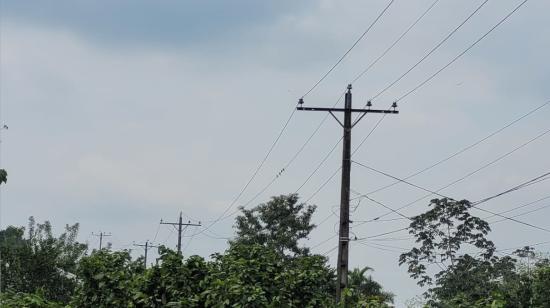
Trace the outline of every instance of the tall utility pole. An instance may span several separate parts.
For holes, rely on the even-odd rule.
[[[132,244],[135,246],[144,247],[144,263],[145,269],[147,266],[147,261],[148,249],[151,248],[155,248],[159,246],[149,244],[149,240],[148,240],[144,243],[146,244]]]
[[[349,229],[350,185],[351,163],[351,132],[353,127],[368,113],[397,114],[397,104],[394,102],[391,109],[385,110],[377,110],[371,109],[372,104],[369,100],[367,104],[368,109],[352,109],[352,96],[351,91],[352,87],[350,83],[347,88],[348,89],[345,95],[345,104],[344,108],[303,107],[304,99],[299,99],[299,105],[296,110],[305,111],[325,111],[330,113],[343,128],[343,148],[342,169],[341,192],[340,218],[339,231],[337,269],[337,283],[336,296],[338,302],[340,300],[342,290],[346,288],[348,284],[349,235]],[[334,112],[344,112],[344,121],[343,123],[335,116]],[[361,115],[352,123],[352,113],[360,113]]]
[[[102,248],[102,245],[103,237],[113,236],[112,235],[111,233],[107,233],[99,231],[101,232],[98,234],[96,234],[92,233],[93,236],[98,236],[100,239],[99,246],[99,250],[103,249]]]
[[[188,221],[188,223],[183,223],[182,220],[182,214],[180,211],[179,220],[177,223],[172,223],[160,221],[160,224],[173,225],[174,227],[177,226],[178,236],[178,243],[177,245],[178,253],[181,254],[181,243],[183,228],[184,225],[186,229],[189,226],[201,226],[200,222],[197,224],[191,223],[191,221]]]

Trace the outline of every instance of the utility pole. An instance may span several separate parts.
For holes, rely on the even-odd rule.
[[[132,244],[135,246],[144,247],[144,263],[145,269],[147,266],[147,261],[148,249],[151,248],[155,248],[159,246],[149,244],[149,240],[148,240],[144,243],[146,244]]]
[[[345,96],[345,104],[344,108],[303,107],[303,97],[299,101],[298,111],[322,111],[329,112],[343,128],[343,147],[342,168],[341,191],[340,217],[339,228],[338,252],[337,267],[337,280],[336,297],[339,302],[342,290],[346,288],[348,284],[349,237],[349,229],[350,185],[351,163],[351,132],[353,127],[368,113],[398,114],[396,101],[389,110],[377,110],[371,109],[372,104],[369,100],[367,104],[367,109],[352,109],[352,103],[351,84],[349,84]],[[334,112],[344,112],[344,121],[343,123],[335,116]],[[352,113],[357,113],[362,114],[352,123]]]
[[[189,226],[201,226],[201,225],[200,221],[198,224],[191,223],[191,221],[188,221],[188,223],[183,223],[182,220],[182,212],[180,212],[179,219],[178,223],[163,222],[161,218],[160,224],[173,225],[174,227],[177,226],[178,236],[178,243],[177,245],[178,253],[181,254],[181,243],[183,228],[184,225],[186,229]]]
[[[113,236],[112,235],[111,233],[106,234],[108,233],[103,232],[99,231],[101,232],[98,234],[96,234],[92,233],[93,236],[98,236],[100,239],[99,246],[99,250],[101,250],[102,249],[102,245],[103,237]]]

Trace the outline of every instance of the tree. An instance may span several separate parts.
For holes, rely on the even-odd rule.
[[[136,292],[136,282],[138,275],[144,272],[143,261],[139,259],[135,261],[132,261],[128,250],[113,252],[106,249],[101,250],[94,250],[92,254],[81,259],[77,270],[77,274],[80,282],[75,295],[70,303],[76,307],[135,307],[134,298],[137,297]]]
[[[299,246],[299,241],[307,238],[309,234],[315,227],[311,222],[311,218],[315,210],[315,206],[298,203],[298,194],[274,196],[269,202],[260,205],[250,210],[245,209],[241,207],[242,214],[236,218],[237,238],[232,242],[243,244],[258,244],[273,248],[280,254],[293,256],[306,255],[310,252],[308,248]]]
[[[137,304],[144,307],[164,307],[172,305],[180,305],[183,307],[204,307],[201,295],[205,289],[203,281],[209,273],[208,263],[201,257],[197,256],[192,256],[186,259],[180,254],[161,245],[159,248],[159,260],[158,264],[149,269],[142,275],[138,279],[138,295],[135,299]]]
[[[495,250],[494,244],[485,237],[490,230],[489,224],[480,218],[473,216],[468,212],[472,205],[468,200],[457,201],[444,198],[431,200],[430,205],[433,208],[420,215],[413,217],[409,227],[409,233],[415,237],[419,247],[414,247],[408,252],[400,255],[399,264],[407,264],[411,278],[418,279],[419,286],[432,285],[433,279],[427,273],[427,265],[440,264],[454,266],[463,246],[470,246],[478,249],[482,260],[490,260]],[[446,270],[442,269],[435,276],[436,278],[444,274]]]
[[[226,307],[325,307],[333,304],[333,287],[334,273],[326,264],[326,258],[319,256],[302,256],[290,259],[283,257],[273,248],[257,244],[239,244],[234,244],[223,254],[214,254],[214,262],[210,264],[210,273],[204,282],[205,289],[203,293],[205,306]]]
[[[2,307],[7,308],[19,308],[23,307],[28,308],[61,308],[64,306],[58,303],[46,300],[43,293],[39,291],[35,293],[31,294],[25,293],[16,293],[11,291],[0,293],[0,302]]]
[[[3,183],[7,183],[7,174],[6,170],[2,169],[0,169],[0,186]]]
[[[2,290],[34,294],[40,290],[47,300],[56,301],[66,303],[70,300],[76,286],[75,273],[77,263],[87,250],[87,246],[76,241],[79,225],[75,224],[71,226],[67,225],[64,232],[58,237],[53,237],[51,224],[47,221],[41,224],[37,224],[32,216],[30,217],[27,233],[27,238],[24,237],[25,229],[11,226],[0,232],[0,249],[3,261],[1,265],[3,274],[2,285]]]
[[[394,294],[384,291],[382,285],[374,280],[371,275],[366,275],[366,272],[373,270],[369,267],[365,267],[361,269],[356,268],[348,273],[348,287],[351,291],[348,300],[353,303],[357,303],[362,300],[380,303],[381,304],[386,303],[393,303]]]
[[[537,262],[533,268],[530,261],[536,257],[533,249],[527,246],[511,255],[500,257],[494,255],[495,245],[486,237],[490,231],[488,223],[481,219],[470,214],[472,204],[466,200],[459,201],[446,199],[433,199],[430,204],[432,208],[424,213],[413,218],[408,230],[416,239],[417,246],[400,256],[399,264],[407,264],[410,276],[418,280],[420,286],[432,286],[426,294],[428,307],[518,307],[550,307],[549,297],[550,279],[547,275],[548,265],[541,261]],[[436,264],[441,268],[431,278],[427,271],[427,266]],[[473,254],[463,253],[465,246],[478,252]],[[527,260],[526,266],[517,261],[514,255]]]

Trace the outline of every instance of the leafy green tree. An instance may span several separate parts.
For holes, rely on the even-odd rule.
[[[550,308],[550,259],[543,259],[536,264],[533,272],[531,285],[533,293],[532,304],[533,302],[533,307],[539,307]]]
[[[10,291],[6,292],[2,292],[0,295],[0,301],[1,307],[8,308],[61,308],[64,306],[62,304],[46,300],[43,293],[40,290],[35,293],[31,294],[25,293],[15,293]]]
[[[7,183],[7,174],[6,170],[2,169],[0,169],[0,184],[5,183]]]
[[[480,306],[482,302],[492,304],[494,300],[501,299],[497,294],[501,294],[502,285],[517,280],[518,276],[515,271],[516,267],[516,260],[509,256],[499,258],[495,256],[488,260],[475,258],[466,254],[455,259],[454,265],[450,265],[446,270],[438,276],[434,287],[430,289],[430,303],[434,305],[439,302],[454,302],[475,303]]]
[[[58,237],[53,237],[52,228],[48,221],[38,225],[31,216],[29,217],[28,236],[24,237],[25,229],[11,226],[0,232],[0,249],[2,256],[2,290],[33,294],[39,290],[43,293],[45,299],[65,303],[69,301],[76,286],[75,273],[77,263],[87,250],[87,246],[76,241],[79,225],[75,224],[71,226],[67,225],[64,232]]]
[[[332,270],[326,266],[326,258],[319,256],[306,256],[289,259],[282,257],[275,249],[257,244],[234,244],[223,254],[217,254],[213,256],[215,261],[211,265],[211,271],[205,282],[205,290],[203,294],[205,301],[205,306],[211,307],[325,307],[333,301],[333,291],[332,284],[334,275]]]
[[[138,276],[142,274],[145,270],[141,259],[132,262],[129,251],[123,251],[113,252],[106,249],[92,251],[92,254],[81,259],[77,271],[78,278],[80,281],[77,291],[71,302],[75,307],[136,307],[135,300],[138,296],[136,288]]]
[[[273,248],[279,253],[292,256],[307,255],[310,250],[305,247],[300,247],[299,241],[307,238],[309,234],[315,227],[311,222],[311,218],[315,210],[315,206],[302,203],[298,203],[298,195],[295,194],[275,196],[268,202],[249,210],[241,208],[242,214],[236,218],[237,237],[233,242],[244,244],[258,244]]]
[[[348,287],[351,291],[348,298],[351,303],[359,303],[361,300],[371,302],[384,303],[388,304],[393,303],[394,294],[384,291],[382,285],[374,280],[371,275],[366,275],[367,272],[373,269],[369,267],[365,267],[361,269],[356,268],[348,273]]]
[[[208,263],[201,257],[197,256],[192,256],[184,260],[183,256],[174,251],[161,246],[159,249],[159,263],[146,271],[138,280],[138,297],[135,298],[138,306],[149,307],[162,307],[179,305],[183,307],[200,307],[204,306],[202,300],[201,293],[205,290],[202,282],[209,273]]]
[[[470,246],[478,249],[480,257],[484,260],[490,260],[495,250],[494,244],[485,237],[490,230],[489,224],[480,218],[473,216],[468,212],[472,205],[468,200],[457,201],[444,198],[432,200],[430,204],[432,208],[423,214],[413,217],[409,227],[409,233],[415,237],[419,247],[414,247],[408,252],[400,255],[399,264],[407,264],[411,278],[417,279],[420,286],[431,285],[434,279],[427,273],[427,266],[437,263],[454,266],[463,246]],[[434,276],[439,277],[447,271],[443,269]]]

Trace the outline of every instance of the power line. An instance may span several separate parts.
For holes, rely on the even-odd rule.
[[[393,3],[395,0],[391,0],[386,6],[379,14],[376,18],[367,28],[361,35],[352,45],[337,61],[311,88],[302,96],[302,99],[306,97],[309,94],[328,76],[344,59],[369,32],[372,28],[379,20],[385,13]]]
[[[509,217],[514,218],[522,216],[545,209],[550,207],[550,204],[543,206],[539,208],[535,209],[525,212],[511,216]],[[506,220],[507,219],[503,219],[499,220],[490,223],[493,224],[498,223]],[[495,216],[497,215],[493,215],[491,217]]]
[[[324,123],[328,117],[328,113],[320,122],[299,149],[293,156],[284,166],[278,174],[272,178],[272,180],[266,185],[257,193],[249,200],[240,206],[246,207],[259,197],[262,194],[277,181],[280,177],[290,166],[297,158],[317,133]],[[239,211],[238,209],[228,214],[219,220],[224,220],[235,215]],[[340,102],[346,92],[344,91],[333,106],[334,107]],[[329,151],[332,152],[333,150]]]
[[[399,229],[386,232],[377,234],[375,235],[368,236],[361,238],[356,239],[356,241],[359,241],[374,238],[390,234],[392,234],[406,230],[408,230],[408,227],[404,227],[406,228],[401,228]]]
[[[550,172],[547,172],[535,178],[520,184],[509,189],[489,197],[484,198],[477,201],[472,204],[476,205],[487,202],[495,198],[497,198],[503,195],[516,191],[520,189],[545,180],[550,179],[549,174],[550,176]]]
[[[215,224],[220,221],[235,204],[240,198],[251,183],[255,178],[269,157],[278,142],[286,129],[290,121],[294,115],[297,110],[294,108],[274,141],[266,154],[245,185],[238,194],[233,200],[230,204],[222,213],[218,218],[214,220],[206,227],[202,229],[201,233],[210,228]]]
[[[341,137],[338,141],[330,150],[316,167],[310,174],[306,179],[298,188],[295,192],[296,193],[304,186],[307,184],[307,183],[311,178],[322,166],[328,159],[330,156],[342,141],[343,139],[343,137]]]
[[[160,230],[161,224],[159,223],[155,234],[154,238],[152,242],[155,242],[157,238],[158,234]]]
[[[522,144],[516,147],[510,151],[485,164],[473,171],[463,176],[440,188],[434,191],[437,193],[457,183],[462,181],[467,178],[492,165],[531,143],[549,133],[550,129],[549,129]],[[430,193],[423,196],[398,208],[397,211],[408,207],[432,195],[434,193]],[[378,217],[379,218],[385,217],[393,212],[388,212]]]
[[[359,79],[363,76],[377,63],[403,39],[420,21],[440,0],[435,0],[409,27],[386,49],[386,50],[372,62],[359,74],[349,83],[353,84]]]
[[[521,205],[505,211],[499,213],[502,214],[509,213],[515,211],[519,209],[524,208],[537,203],[544,200],[549,199],[550,199],[550,196],[546,196],[546,197],[541,198],[531,202]],[[484,218],[482,219],[489,219],[495,216],[496,215],[492,215]]]
[[[362,76],[394,47],[417,23],[432,9],[439,0],[436,0],[424,11],[422,15],[418,18],[408,27],[406,31],[402,33],[398,39],[389,47],[366,69],[354,79],[354,81],[358,80]],[[282,170],[286,170],[290,164],[294,161],[317,132],[328,117],[328,114],[327,114],[299,150]],[[361,37],[335,65],[325,76],[321,78],[319,82],[314,85],[302,98],[303,98],[313,90],[341,61],[358,42],[363,37]],[[249,201],[245,203],[244,207],[249,204],[266,190],[275,182],[278,177],[275,177],[258,193]],[[386,116],[385,115],[378,121],[374,127],[355,149],[353,153],[357,151],[371,134],[374,132],[382,120]],[[319,169],[322,165],[322,162],[312,173],[308,178],[298,189],[299,191],[302,186],[306,184],[309,180]],[[235,211],[221,219],[225,219],[232,216],[239,211]],[[341,100],[345,92],[344,91],[335,105]],[[390,6],[392,1],[381,14]],[[319,190],[326,184],[325,184],[313,195],[316,195]],[[328,155],[333,151],[333,147]],[[366,32],[371,29],[369,28]]]
[[[420,88],[430,81],[440,73],[452,64],[466,53],[497,28],[520,8],[529,0],[524,0],[496,24],[487,32],[479,38],[462,52],[459,54],[448,63],[429,77],[418,85],[409,91],[398,98],[397,101],[400,101]]]
[[[465,24],[490,0],[485,0],[464,20],[455,28],[441,41],[419,60],[399,77],[372,97],[372,101],[384,93],[407,75],[438,49],[440,47],[453,35]]]
[[[532,183],[537,180],[541,179],[543,177],[550,175],[550,172],[534,178],[502,193],[470,203],[472,207],[477,209],[506,219],[521,224],[543,231],[550,232],[550,230],[545,228],[541,227],[522,221],[515,219],[512,217],[508,217],[501,214],[490,211],[479,207],[479,203],[480,204],[509,192],[516,191],[521,188],[529,186],[528,183]],[[406,181],[401,181],[418,189],[424,190],[429,192],[451,200],[457,200],[453,198],[448,196],[442,195],[435,191],[410,183]],[[410,219],[410,218],[391,208],[378,201],[372,199],[365,195],[364,197],[374,202],[387,208],[403,217]],[[398,178],[384,173],[383,174],[397,179]],[[376,170],[373,168],[368,168],[372,170]]]
[[[270,155],[294,115],[296,109],[294,108],[289,117],[265,156],[245,185],[231,203],[218,218],[202,230],[209,230],[214,224],[223,219],[227,213],[235,204],[256,176]],[[363,33],[335,64],[302,96],[301,100],[310,93],[333,71],[351,51],[366,35],[390,7],[394,0],[391,0],[388,4],[372,23],[369,26]],[[274,181],[274,180],[263,189],[265,191]],[[309,141],[309,138],[306,142],[306,145]],[[298,153],[302,152],[300,149]],[[312,136],[316,133],[317,129]],[[291,161],[295,159],[294,157]]]
[[[336,175],[341,169],[341,167],[340,167],[336,169],[331,175],[309,198],[307,198],[305,202],[307,203],[308,202],[320,192]]]
[[[405,177],[404,176],[403,180],[407,180],[423,173],[452,159],[453,158],[473,148],[496,135],[532,114],[544,107],[550,104],[550,100],[549,100],[526,113],[510,122],[506,124],[502,127],[496,130],[484,137],[465,147],[442,159]],[[367,193],[367,195],[373,194],[380,191],[384,190],[397,184],[402,181],[398,180],[392,183],[381,187]]]
[[[427,83],[448,67],[471,49],[487,36],[499,26],[522,6],[527,0],[525,0],[513,10],[481,37],[472,44],[465,50],[460,54],[439,70],[414,88],[408,92],[397,99],[396,102],[400,101]],[[441,45],[449,37],[446,37],[440,44],[436,45],[433,49],[418,62],[412,67],[404,74],[395,81],[372,98],[374,99],[386,91],[411,71],[423,61]],[[386,115],[383,115],[376,124],[375,129],[374,127],[373,132],[384,119]],[[354,152],[358,150],[359,148],[368,137],[367,135],[362,141],[359,145]],[[486,0],[472,14],[474,14],[489,0]],[[451,35],[457,30],[464,24],[462,24],[449,34]],[[467,19],[471,18],[471,14]],[[463,23],[467,22],[466,19]]]
[[[541,227],[522,221],[516,219],[512,217],[505,216],[495,212],[481,208],[477,206],[472,206],[475,208],[484,212],[486,212],[503,218],[506,220],[508,220],[524,225],[543,231],[548,232],[550,233],[550,229],[545,228]]]

